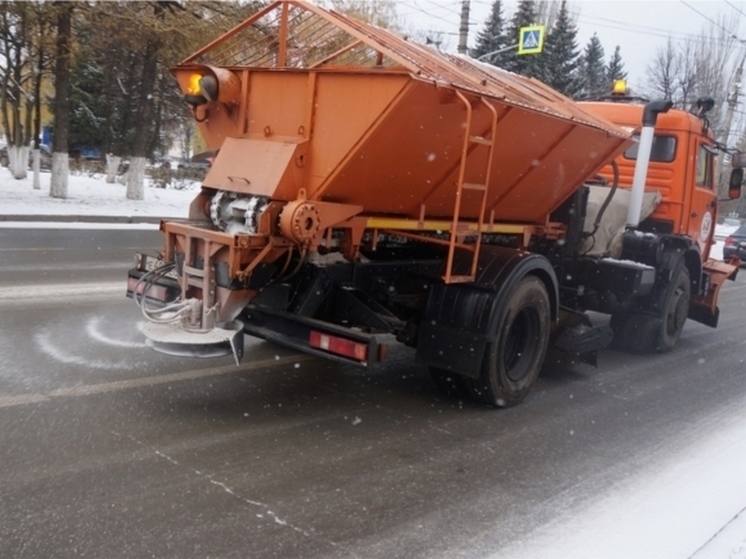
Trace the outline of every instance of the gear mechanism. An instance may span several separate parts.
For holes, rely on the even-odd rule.
[[[242,196],[236,193],[227,191],[217,191],[210,203],[210,218],[214,226],[219,230],[234,234],[242,233],[247,234],[256,234],[258,230],[259,219],[269,202],[268,197],[258,196]]]

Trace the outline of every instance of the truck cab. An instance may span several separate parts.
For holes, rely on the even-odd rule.
[[[706,118],[678,109],[673,109],[658,116],[646,182],[646,190],[657,190],[661,196],[661,201],[650,216],[641,225],[641,229],[687,237],[695,243],[703,263],[709,259],[714,233],[714,226],[717,221],[717,188],[715,170],[718,151]],[[583,103],[586,107],[618,125],[638,134],[643,108],[642,104],[623,101],[625,97],[615,101]],[[639,144],[635,143],[615,159],[619,172],[619,187],[631,188]],[[609,181],[613,180],[612,166],[606,165],[600,173]]]
[[[713,105],[712,99],[702,98],[697,103],[696,113],[670,108],[670,103],[645,126],[653,126],[647,171],[644,175],[644,192],[657,195],[657,202],[648,216],[628,217],[623,257],[648,263],[656,267],[661,295],[657,304],[653,303],[649,308],[666,308],[674,283],[669,280],[685,272],[690,287],[673,288],[684,293],[680,307],[686,309],[684,299],[689,299],[688,311],[674,321],[682,326],[684,316],[713,327],[717,325],[719,314],[717,300],[720,288],[726,279],[734,280],[740,261],[725,263],[711,258],[718,207],[718,192],[716,165],[718,154],[728,150],[715,140],[706,115]],[[646,105],[623,94],[616,94],[599,101],[581,103],[584,107],[627,130],[638,140],[599,171],[600,179],[622,189],[635,189],[635,172],[640,159],[648,158],[641,154],[641,123],[646,121]],[[616,333],[628,330],[633,347],[640,334],[627,327],[630,313],[612,313],[612,325],[617,324]],[[740,197],[742,170],[736,167],[730,181],[729,196],[733,199]],[[663,311],[664,324],[668,319]],[[644,320],[653,320],[647,314]]]

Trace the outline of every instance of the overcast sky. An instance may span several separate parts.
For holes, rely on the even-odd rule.
[[[579,47],[584,47],[593,34],[597,32],[608,58],[618,44],[621,48],[621,55],[629,75],[630,87],[641,88],[644,84],[646,69],[657,49],[664,47],[670,36],[676,43],[695,37],[705,28],[722,16],[735,20],[744,20],[737,36],[746,43],[746,1],[718,0],[569,0],[569,6],[577,16]],[[462,0],[397,0],[398,13],[413,29],[444,32],[447,44],[445,51],[455,51],[458,44],[458,32]],[[477,32],[482,30],[491,10],[493,0],[470,0],[470,23],[469,46],[474,47]],[[510,17],[515,10],[518,0],[503,0],[503,13]]]

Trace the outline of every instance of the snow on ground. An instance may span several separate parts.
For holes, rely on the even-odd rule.
[[[0,168],[0,215],[5,216],[19,215],[24,216],[36,215],[49,216],[121,216],[132,217],[135,222],[137,217],[169,217],[186,218],[190,201],[195,197],[198,183],[190,182],[180,183],[185,189],[146,187],[143,201],[127,200],[126,195],[126,185],[106,183],[104,175],[70,175],[68,182],[68,199],[60,199],[49,197],[49,191],[51,174],[47,172],[40,173],[41,190],[34,190],[31,176],[21,180],[14,179],[7,168]]]
[[[582,509],[564,516],[528,535],[508,549],[502,551],[491,559],[554,559],[558,558],[643,559],[746,559],[746,418],[739,414],[746,401],[714,414],[717,419],[700,426],[687,435],[690,441],[688,447],[657,452],[652,467],[633,473],[628,480],[621,481]]]

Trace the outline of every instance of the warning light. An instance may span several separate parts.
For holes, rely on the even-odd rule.
[[[206,103],[207,101],[201,90],[201,85],[200,85],[203,75],[198,73],[194,73],[189,76],[186,91],[184,98],[186,102],[195,107]]]
[[[617,79],[619,80],[614,80],[612,90],[612,95],[627,95],[627,90],[626,81],[622,79]]]

